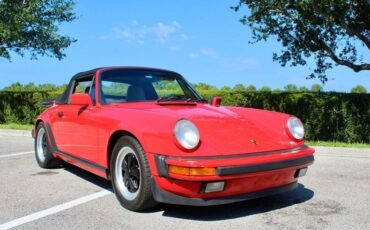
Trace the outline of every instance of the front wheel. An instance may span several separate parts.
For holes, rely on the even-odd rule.
[[[36,160],[38,164],[41,168],[54,168],[58,167],[62,164],[62,160],[55,158],[52,153],[50,149],[48,138],[48,137],[45,126],[43,123],[39,123],[36,130],[35,145],[35,154]]]
[[[130,136],[122,136],[117,142],[113,150],[111,160],[110,169],[112,177],[112,183],[113,189],[117,198],[123,207],[133,211],[137,211],[153,207],[156,204],[153,198],[151,188],[151,172],[143,149],[139,142],[134,138]]]

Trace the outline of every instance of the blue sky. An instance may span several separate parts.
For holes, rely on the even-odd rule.
[[[237,0],[210,1],[197,1],[193,0],[181,1],[166,0],[156,1],[145,0],[139,1],[98,1],[76,0],[75,10],[79,19],[69,24],[62,24],[62,32],[78,40],[66,50],[67,57],[61,61],[54,58],[41,57],[37,60],[30,60],[27,56],[23,58],[13,54],[12,61],[0,60],[0,89],[17,81],[23,83],[34,82],[38,84],[47,83],[62,84],[67,83],[72,75],[78,72],[101,66],[115,66],[119,65],[136,66],[145,66],[169,69],[178,72],[194,83],[203,82],[220,87],[225,85],[230,86],[240,83],[247,85],[252,84],[258,87],[267,86],[274,88],[282,88],[289,83],[309,87],[319,80],[305,80],[313,66],[293,68],[282,67],[277,63],[272,61],[272,53],[280,50],[281,46],[276,42],[272,40],[255,44],[247,43],[251,38],[250,29],[237,21],[243,14],[247,13],[247,8],[236,13],[229,8],[237,3]],[[354,85],[363,84],[370,91],[370,71],[357,73],[343,67],[338,67],[328,72],[330,78],[335,78],[325,85],[324,89],[334,91],[349,91]]]

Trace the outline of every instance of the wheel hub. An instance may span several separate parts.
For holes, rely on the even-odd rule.
[[[132,200],[136,198],[139,192],[141,183],[140,175],[141,175],[139,162],[137,157],[133,149],[127,146],[121,149],[118,154],[116,162],[115,171],[115,182],[118,188],[120,193],[128,200]]]
[[[123,180],[126,187],[129,191],[133,193],[137,191],[139,187],[140,180],[140,176],[139,167],[137,159],[135,155],[131,153],[130,153],[125,156],[125,157],[122,163],[122,170]]]

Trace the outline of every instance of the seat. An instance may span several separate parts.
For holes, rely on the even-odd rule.
[[[145,101],[146,99],[145,91],[144,90],[141,86],[136,85],[132,85],[128,87],[127,94],[127,102],[140,101]]]
[[[90,86],[87,86],[85,89],[85,94],[89,94],[94,105],[95,105],[95,88],[93,85],[92,88]],[[90,87],[91,88],[91,92],[90,89]]]

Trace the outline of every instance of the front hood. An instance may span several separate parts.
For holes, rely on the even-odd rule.
[[[195,152],[201,153],[201,155],[211,155],[240,154],[293,148],[303,144],[295,142],[287,135],[285,125],[289,115],[281,113],[255,109],[235,107],[216,107],[206,104],[199,103],[195,105],[159,105],[154,103],[150,104],[143,103],[142,106],[135,106],[135,108],[146,112],[160,114],[164,117],[173,120],[187,119],[193,122],[198,128],[200,134],[201,142],[200,146]],[[170,132],[174,129],[172,125]]]

